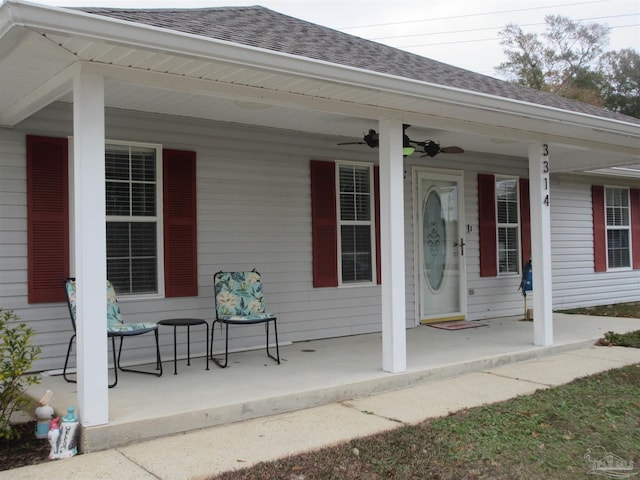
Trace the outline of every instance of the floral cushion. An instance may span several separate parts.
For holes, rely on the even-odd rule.
[[[107,280],[106,286],[107,300],[107,329],[108,333],[119,333],[136,332],[140,330],[149,330],[157,327],[156,323],[151,322],[135,323],[123,323],[122,318],[115,291],[111,282]],[[70,280],[66,282],[66,290],[71,312],[75,324],[76,312],[76,281]]]
[[[215,298],[217,318],[221,320],[264,320],[276,317],[266,311],[260,274],[254,271],[245,272],[218,272],[214,277]]]

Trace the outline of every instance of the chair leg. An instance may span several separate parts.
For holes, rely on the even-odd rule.
[[[120,348],[117,359],[116,358],[116,350],[115,337],[111,337],[112,341],[112,351],[113,357],[114,371],[115,379],[113,383],[108,385],[108,388],[112,388],[116,386],[118,382],[118,367],[121,349],[122,349],[122,342],[123,338],[121,336],[120,339]]]
[[[67,352],[64,366],[63,371],[63,377],[67,382],[72,383],[77,383],[77,381],[73,379],[68,378],[67,375],[67,368],[72,347],[73,342],[76,336],[75,332],[70,339]]]
[[[223,364],[216,358],[212,354],[212,359],[218,366],[222,368],[226,368],[228,364],[228,352],[229,334],[228,336],[229,330],[229,324],[225,322],[225,359]],[[212,333],[211,352],[213,348],[213,332],[214,328],[212,328]],[[222,322],[221,325],[222,328]]]
[[[266,348],[267,356],[271,358],[280,364],[279,349],[277,330],[277,325],[276,320],[273,320],[274,329],[276,344],[276,351],[277,357],[275,357],[270,353],[269,346],[269,325],[270,321],[265,322],[266,338]]]
[[[159,372],[151,372],[121,367],[120,361],[123,342],[124,336],[120,336],[120,345],[118,353],[117,362],[117,369],[119,369],[126,372],[137,373],[152,375],[160,377],[163,373],[162,364],[160,354],[158,335],[158,331],[154,330],[155,337],[156,341],[156,370],[159,370]]]

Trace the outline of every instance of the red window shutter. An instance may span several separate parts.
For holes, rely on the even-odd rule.
[[[606,238],[605,211],[604,186],[592,185],[592,192],[593,230],[594,252],[594,271],[599,272],[606,271],[607,263]]]
[[[531,236],[530,213],[530,198],[529,179],[519,179],[520,193],[520,208],[521,230],[521,241],[522,263],[523,268],[531,257]]]
[[[165,295],[169,297],[198,296],[197,254],[196,190],[196,152],[172,150],[163,150],[163,187],[164,209],[164,243]]]
[[[381,263],[380,223],[380,209],[379,186],[380,185],[379,178],[379,167],[374,165],[374,194],[375,218],[376,252],[375,260],[376,262],[376,272],[377,284],[382,284]]]
[[[640,189],[630,189],[630,208],[631,224],[632,246],[632,252],[633,256],[632,263],[633,269],[640,269]]]
[[[329,287],[338,285],[337,256],[337,232],[335,174],[335,166],[334,162],[311,161],[312,224],[313,274],[313,287]]]
[[[478,174],[478,198],[479,220],[480,260],[480,276],[497,276],[497,243],[496,220],[495,178],[495,176],[488,174]]]
[[[28,135],[26,139],[27,167],[27,222],[28,262],[28,303],[52,302],[65,301],[63,279],[69,276],[69,225],[68,194],[68,140],[64,138],[53,138]]]

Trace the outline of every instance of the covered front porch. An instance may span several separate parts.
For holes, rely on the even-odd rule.
[[[209,371],[205,371],[205,357],[192,357],[190,366],[186,366],[186,358],[179,359],[177,376],[173,374],[173,351],[167,348],[162,351],[165,373],[161,378],[122,372],[118,386],[109,391],[109,424],[83,428],[81,443],[83,451],[95,451],[152,438],[219,425],[371,395],[432,380],[490,368],[500,365],[592,345],[608,331],[625,332],[640,329],[640,319],[580,316],[554,313],[554,346],[541,347],[532,345],[532,322],[522,321],[521,317],[497,318],[478,322],[486,326],[462,330],[450,331],[423,326],[407,330],[407,371],[391,375],[381,369],[382,358],[380,333],[294,343],[281,347],[281,366],[267,358],[263,350],[238,352],[231,355],[229,368],[221,369],[212,364]],[[64,415],[68,406],[77,406],[76,385],[64,381],[61,375],[44,374],[40,385],[33,386],[28,393],[38,400],[47,389],[53,390],[52,404],[57,414]]]

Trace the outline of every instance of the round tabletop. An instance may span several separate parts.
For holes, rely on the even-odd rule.
[[[173,319],[167,319],[161,320],[157,322],[159,325],[172,326],[176,327],[181,326],[191,326],[203,324],[207,322],[203,319],[195,318],[177,318]]]

